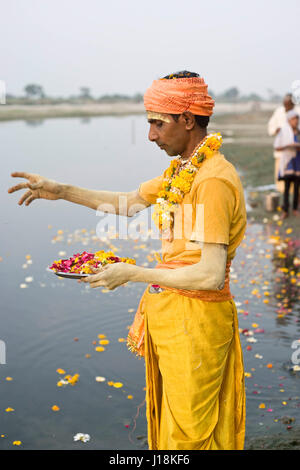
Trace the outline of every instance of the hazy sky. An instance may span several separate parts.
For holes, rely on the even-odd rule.
[[[300,0],[207,0],[138,0],[0,0],[0,80],[5,80],[8,93],[21,94],[25,85],[34,82],[43,86],[47,94],[55,96],[77,94],[80,86],[89,86],[94,96],[115,92],[130,94],[144,91],[151,84],[152,80],[181,69],[186,69],[200,73],[205,79],[210,89],[218,93],[232,86],[236,86],[244,93],[255,92],[265,95],[268,88],[282,94],[289,90],[292,82],[300,77]]]

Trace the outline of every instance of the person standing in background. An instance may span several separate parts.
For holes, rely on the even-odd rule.
[[[284,97],[283,101],[281,106],[277,107],[273,113],[268,123],[268,135],[276,137],[281,129],[287,122],[287,113],[292,110],[296,111],[299,116],[300,114],[300,106],[295,106],[292,93],[287,93]],[[278,175],[280,160],[281,154],[282,156],[282,151],[276,150],[274,146],[274,182],[278,191],[284,194],[284,189],[285,189],[283,180],[278,180]]]
[[[283,210],[283,214],[282,218],[287,218],[289,214],[289,192],[292,183],[293,185],[293,215],[299,215],[298,208],[299,185],[300,169],[300,142],[299,119],[299,115],[292,109],[286,113],[286,122],[276,136],[274,144],[274,149],[281,152],[281,156],[279,162],[278,180],[283,181],[284,185]]]

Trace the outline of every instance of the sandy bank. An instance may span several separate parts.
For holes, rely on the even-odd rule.
[[[34,105],[0,105],[0,121],[15,120],[27,120],[70,117],[82,117],[108,115],[136,115],[145,113],[144,105],[141,103],[115,102],[117,103],[110,103],[74,104]],[[266,102],[249,102],[245,103],[216,103],[215,110],[215,114],[245,113],[253,111],[271,111],[276,108],[279,104]]]

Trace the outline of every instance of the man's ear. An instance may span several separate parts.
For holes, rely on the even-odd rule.
[[[183,113],[182,112],[181,116],[184,121],[186,130],[191,130],[195,127],[196,121],[195,122],[195,117],[191,112],[187,111]]]

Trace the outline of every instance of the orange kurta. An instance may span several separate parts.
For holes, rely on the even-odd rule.
[[[150,449],[168,450],[221,449],[242,449],[244,444],[245,424],[245,397],[243,360],[238,329],[237,311],[232,299],[224,301],[206,301],[169,290],[152,294],[147,287],[139,304],[145,320],[145,348],[148,438]],[[171,242],[162,239],[162,260],[167,263],[175,260],[190,263],[200,262],[201,256],[201,243],[222,243],[228,246],[228,261],[233,260],[237,248],[244,236],[246,225],[246,212],[242,186],[236,170],[219,152],[214,157],[204,161],[195,178],[190,193],[186,195],[175,217],[174,233],[176,238]],[[164,174],[140,185],[139,192],[143,199],[154,205]]]

